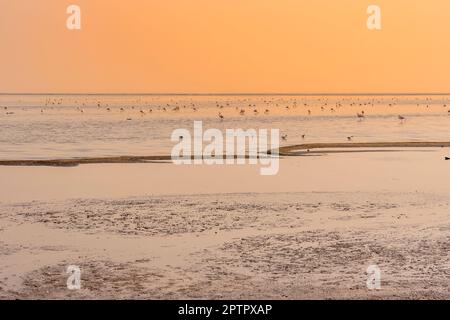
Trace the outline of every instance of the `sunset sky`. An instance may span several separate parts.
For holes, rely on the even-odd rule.
[[[0,92],[7,93],[206,93],[301,93],[450,92],[450,1],[446,0],[338,0],[76,0],[0,0]],[[82,30],[70,32],[66,27],[66,7],[71,4],[80,5],[82,12]],[[369,4],[379,5],[382,10],[382,31],[369,31],[366,26],[367,15],[366,10]]]

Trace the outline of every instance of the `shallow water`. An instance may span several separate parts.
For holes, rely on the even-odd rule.
[[[169,139],[173,130],[179,128],[193,129],[193,120],[202,120],[205,128],[280,129],[280,134],[289,136],[281,145],[315,142],[346,142],[349,135],[356,142],[400,141],[450,141],[450,96],[265,96],[261,95],[235,96],[142,95],[66,95],[62,96],[22,95],[0,95],[0,159],[44,159],[128,155],[154,155],[169,154],[174,143]],[[364,111],[366,117],[363,121],[358,120],[355,114]],[[405,116],[407,120],[402,122],[398,119],[399,115]],[[218,119],[219,112],[224,116],[224,120]],[[238,114],[241,109],[246,110],[244,115]]]
[[[405,193],[417,192],[449,195],[448,182],[450,178],[450,162],[443,159],[450,154],[449,148],[427,148],[426,150],[414,149],[399,150],[395,152],[351,153],[329,154],[299,157],[287,157],[280,160],[278,174],[271,176],[260,176],[260,165],[185,165],[177,166],[170,163],[128,164],[105,164],[83,165],[68,168],[48,167],[0,167],[0,181],[8,181],[7,186],[0,188],[0,203],[39,200],[55,200],[101,198],[122,198],[152,195],[185,195],[214,194],[219,200],[224,194],[237,193],[262,193],[271,194],[274,201],[279,198],[281,193],[304,192],[347,192],[351,193],[364,192]]]

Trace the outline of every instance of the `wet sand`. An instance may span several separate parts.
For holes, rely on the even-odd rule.
[[[303,299],[429,299],[450,298],[450,226],[450,192],[448,188],[450,169],[443,156],[448,153],[448,148],[429,148],[425,151],[327,154],[281,159],[279,175],[272,177],[258,176],[258,166],[175,166],[171,164],[117,164],[91,165],[68,168],[36,167],[0,167],[0,178],[9,184],[0,191],[0,297],[4,299],[75,298],[98,299],[106,298],[167,299],[194,298]],[[371,291],[366,288],[366,268],[372,264],[378,265],[382,273],[380,290]],[[66,286],[68,264],[81,267],[82,290],[70,291]]]
[[[371,149],[388,148],[446,148],[450,147],[450,142],[441,142],[419,141],[415,141],[411,142],[380,142],[338,143],[312,143],[296,145],[287,146],[281,147],[279,151],[280,155],[300,155],[295,152],[307,150],[340,149],[346,149],[351,148],[355,151],[361,150],[363,148]],[[329,152],[328,150],[325,152]]]
[[[213,298],[247,299],[344,298],[360,299],[365,298],[450,298],[448,249],[449,251],[449,198],[426,194],[300,193],[274,197],[266,194],[215,196],[156,197],[118,200],[81,200],[58,203],[31,203],[2,208],[2,239],[1,298],[85,298],[89,299],[110,298],[148,298],[152,299]],[[82,273],[82,290],[69,292],[66,287],[66,267],[74,264],[80,266]],[[371,291],[366,288],[366,269],[371,264],[377,264],[382,271],[382,290]]]

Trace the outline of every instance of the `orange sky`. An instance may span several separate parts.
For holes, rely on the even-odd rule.
[[[130,92],[224,92],[280,92],[450,92],[450,1],[446,0],[338,0],[97,0],[0,0],[0,92]],[[70,31],[66,29],[66,9],[69,4],[78,4],[82,10],[82,31]],[[382,10],[382,31],[369,31],[366,27],[366,7],[371,4],[378,4]]]

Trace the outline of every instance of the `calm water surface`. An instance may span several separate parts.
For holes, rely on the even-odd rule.
[[[314,142],[346,142],[348,136],[354,136],[353,141],[360,142],[389,141],[450,141],[450,96],[240,96],[191,96],[85,95],[44,96],[40,95],[0,95],[0,159],[44,159],[100,156],[169,154],[173,144],[170,139],[173,130],[179,128],[193,129],[193,120],[202,120],[205,128],[279,129],[282,135],[287,134],[288,138],[281,145]],[[357,119],[356,114],[364,112],[364,120]],[[406,116],[406,121],[399,121],[398,115]],[[219,119],[219,112],[224,116],[224,120]]]

